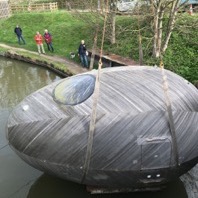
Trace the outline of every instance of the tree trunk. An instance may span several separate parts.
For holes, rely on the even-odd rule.
[[[111,1],[111,5],[110,8],[111,6],[110,13],[110,24],[111,28],[110,33],[111,31],[110,40],[111,44],[115,44],[116,42],[116,10],[117,0],[113,0],[115,1]]]
[[[142,42],[142,38],[140,30],[139,32],[139,64],[142,65],[143,65],[143,55]]]
[[[172,33],[172,31],[174,27],[174,25],[176,21],[177,10],[179,6],[180,0],[175,0],[177,1],[173,1],[172,6],[170,13],[169,21],[167,29],[166,38],[165,36],[165,41],[162,48],[162,52],[163,54],[166,50],[168,46],[169,41]]]
[[[95,57],[97,43],[99,28],[99,26],[97,26],[94,38],[94,42],[92,48],[92,52],[90,60],[90,68],[88,69],[92,70],[94,65]]]
[[[139,54],[139,64],[142,65],[143,65],[143,56],[142,41],[141,29],[140,26],[141,28],[140,13],[139,6],[137,3],[136,7],[137,5],[138,17],[138,30],[139,28],[138,33],[138,40]]]
[[[157,38],[158,36],[157,41],[157,45],[158,57],[161,56],[161,52],[162,38],[162,34],[163,22],[164,12],[164,8],[162,5],[159,10],[160,10],[159,13],[158,21],[159,19],[158,24],[158,34]]]
[[[159,57],[160,53],[158,47],[158,34],[159,36],[158,32],[159,30],[158,28],[159,24],[158,26],[159,20],[159,14],[160,10],[159,9],[159,4],[156,8],[155,5],[154,0],[151,0],[151,4],[153,12],[152,15],[153,13],[153,21],[154,19],[153,24],[154,22],[153,29],[153,51],[152,53],[153,57]]]
[[[112,12],[110,16],[111,20],[110,18],[111,22],[111,36],[110,40],[111,44],[115,44],[116,42],[116,27],[115,29],[116,23],[116,13],[114,12]]]
[[[101,9],[100,0],[98,0],[98,10],[100,10]]]

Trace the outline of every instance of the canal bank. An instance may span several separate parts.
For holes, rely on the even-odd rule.
[[[63,77],[66,77],[86,72],[90,69],[84,68],[82,67],[80,63],[80,58],[79,61],[79,65],[71,56],[71,59],[65,58],[58,56],[55,55],[51,53],[50,54],[40,54],[40,55],[36,52],[25,50],[27,49],[13,47],[5,44],[0,44],[0,55],[25,62],[34,64],[45,67],[55,72]],[[102,59],[103,67],[108,67],[127,66],[129,65],[134,66],[138,66],[139,64],[133,60],[129,58],[122,57],[118,55],[114,54],[110,54],[106,52],[103,52],[103,55],[101,59]],[[100,54],[99,52],[95,52],[95,58],[94,65],[98,65],[98,63],[100,59]],[[89,50],[89,54],[88,59],[90,59],[92,53]]]
[[[8,45],[2,44],[0,44],[0,55],[6,57],[37,65],[44,67],[51,70],[55,72],[59,75],[63,77],[66,77],[82,73],[89,71],[88,70],[75,62],[71,60],[65,58],[50,54],[51,55],[46,54],[42,54],[40,55],[36,52],[25,50],[27,49],[13,47]]]

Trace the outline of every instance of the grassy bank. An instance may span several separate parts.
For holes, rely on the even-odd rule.
[[[19,14],[11,16],[9,19],[0,21],[0,28],[1,42],[15,47],[19,47],[16,36],[14,33],[14,29],[18,23],[21,27],[23,31],[23,35],[26,41],[26,45],[19,46],[27,50],[38,51],[34,40],[34,36],[38,30],[42,34],[44,33],[44,29],[48,29],[51,34],[52,34],[53,38],[53,42],[55,50],[55,54],[63,56],[69,56],[69,53],[74,51],[76,52],[79,45],[81,38],[86,40],[89,36],[88,35],[86,24],[77,19],[72,15],[65,12],[55,12],[51,13],[48,12],[44,13],[39,13]],[[46,50],[46,45],[45,48]]]
[[[34,40],[34,36],[37,30],[38,31],[43,34],[44,29],[48,29],[53,35],[53,42],[55,50],[54,54],[65,57],[69,57],[69,52],[77,52],[77,50],[80,40],[83,39],[87,42],[87,46],[91,49],[93,42],[93,33],[94,31],[93,24],[88,22],[89,17],[80,17],[80,15],[76,13],[72,14],[64,11],[58,11],[51,13],[38,13],[20,14],[14,15],[8,19],[0,21],[0,27],[1,42],[16,47],[18,47],[17,39],[14,33],[14,29],[17,23],[22,27],[24,37],[27,43],[26,45],[22,45],[19,47],[33,51],[37,51],[36,45]],[[169,47],[164,57],[164,61],[165,67],[181,75],[193,83],[198,80],[198,33],[197,28],[198,20],[198,16],[191,16],[184,14],[178,22],[171,39]],[[107,38],[105,41],[104,49],[109,52],[114,53],[137,60],[138,60],[138,32],[133,30],[137,30],[137,19],[125,16],[117,16],[117,25],[116,29],[117,33],[117,43],[111,46]],[[144,27],[143,36],[144,63],[151,65],[158,64],[157,60],[152,59],[151,55],[152,47],[150,24],[142,23],[142,27]],[[128,31],[124,31],[126,27],[128,27]],[[80,61],[77,57],[75,60]],[[99,41],[102,39],[99,36]],[[88,15],[84,13],[83,15]]]

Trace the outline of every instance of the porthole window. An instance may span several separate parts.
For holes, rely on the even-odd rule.
[[[76,105],[86,100],[93,94],[95,86],[95,76],[87,74],[83,75],[81,75],[72,77],[60,83],[54,88],[53,93],[53,97],[56,102],[61,104],[68,105]]]

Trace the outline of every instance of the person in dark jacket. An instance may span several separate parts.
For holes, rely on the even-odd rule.
[[[21,39],[25,45],[26,43],[22,35],[22,29],[17,25],[14,30],[15,34],[16,34],[18,39],[18,43],[21,44]]]
[[[45,29],[44,38],[48,48],[48,50],[54,52],[54,49],[52,43],[52,37],[50,33],[49,33],[47,29]]]
[[[81,43],[78,50],[78,56],[80,56],[81,62],[83,66],[83,67],[87,67],[88,69],[88,64],[87,53],[86,55],[87,51],[84,40],[81,40]]]

